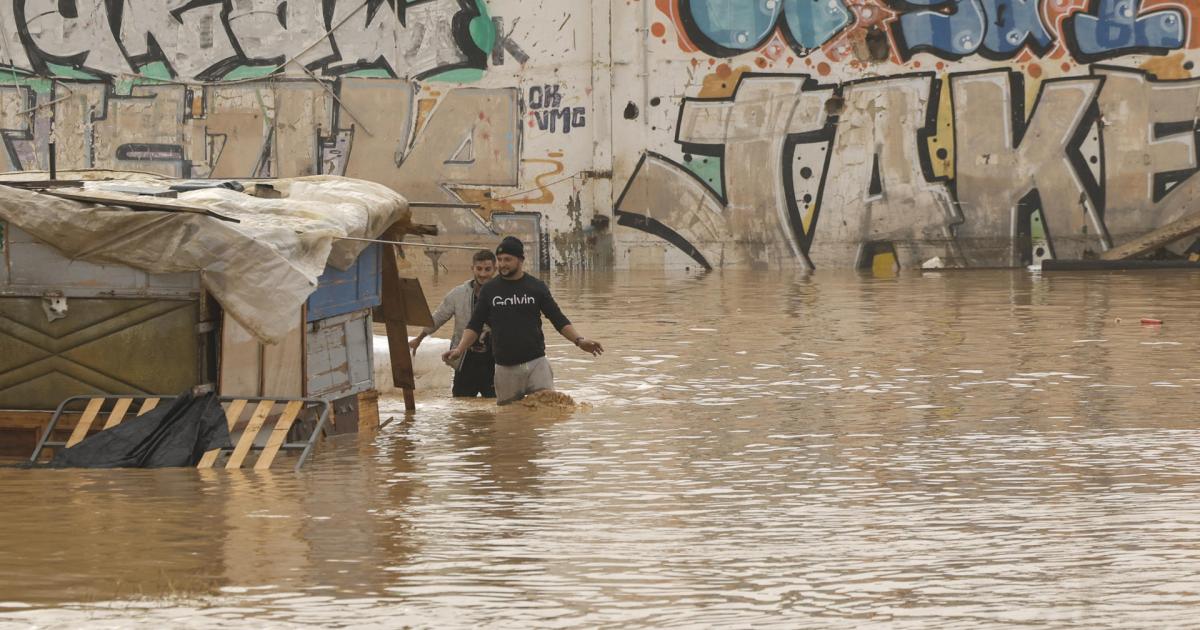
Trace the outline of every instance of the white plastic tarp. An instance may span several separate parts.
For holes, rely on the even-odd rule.
[[[219,187],[179,193],[177,203],[205,207],[240,222],[232,222],[196,213],[130,210],[117,205],[119,198],[169,204],[177,201],[169,198],[150,198],[104,192],[103,182],[87,183],[87,193],[114,197],[114,205],[87,204],[16,188],[0,188],[0,217],[74,259],[127,265],[151,273],[200,272],[203,285],[231,316],[266,343],[278,343],[294,325],[295,315],[314,290],[327,264],[343,270],[350,268],[367,243],[337,237],[376,238],[395,222],[409,219],[406,199],[383,185],[330,175],[266,181],[283,194],[281,199],[265,199]]]

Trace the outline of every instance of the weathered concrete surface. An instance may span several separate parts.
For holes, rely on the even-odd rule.
[[[955,265],[1020,265],[1033,260],[1037,247],[1060,259],[1100,253],[1182,217],[1195,208],[1200,81],[1195,78],[1197,0],[1151,4],[1136,0],[948,0],[940,4],[866,0],[775,0],[554,0],[229,0],[203,4],[184,0],[2,0],[0,14],[0,72],[0,170],[45,169],[53,137],[60,168],[127,168],[181,176],[246,177],[336,173],[384,182],[419,202],[480,205],[477,211],[455,208],[425,210],[417,221],[438,224],[447,240],[485,245],[495,240],[492,213],[535,213],[553,264],[566,268],[666,266],[869,267],[881,256],[910,268],[935,255]],[[470,255],[450,252],[438,264],[455,266]]]

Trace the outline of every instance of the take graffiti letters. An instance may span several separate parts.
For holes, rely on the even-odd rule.
[[[1190,207],[1197,167],[1195,110],[1200,94],[1199,80],[1161,82],[1143,72],[1095,65],[1090,75],[1043,81],[1029,111],[1024,110],[1028,89],[1019,73],[1001,70],[954,74],[945,81],[927,73],[825,86],[807,75],[743,75],[731,99],[685,99],[675,140],[692,153],[723,157],[722,193],[702,181],[684,165],[652,152],[642,158],[616,206],[622,224],[655,233],[682,248],[703,266],[768,263],[789,256],[805,267],[855,266],[883,248],[909,267],[935,255],[976,265],[1018,265],[1029,262],[1033,222],[1038,223],[1055,256],[1075,258],[1110,247],[1113,233],[1128,234],[1148,219],[1162,225],[1183,215]],[[937,120],[950,120],[953,144],[937,147]]]
[[[614,206],[618,224],[659,238],[704,268],[731,266],[870,267],[882,256],[907,269],[935,257],[964,266],[1019,266],[1049,257],[1078,258],[1096,254],[1194,211],[1200,80],[1192,79],[1195,4],[1126,0],[835,0],[818,3],[658,0],[651,35],[667,57],[673,48],[692,57],[693,89],[678,100],[671,145],[657,144],[632,163]]]

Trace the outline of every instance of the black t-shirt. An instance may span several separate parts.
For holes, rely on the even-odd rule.
[[[467,327],[480,334],[485,323],[490,326],[493,356],[497,365],[508,366],[518,365],[545,356],[545,342],[542,330],[541,313],[560,331],[571,323],[557,305],[545,283],[527,273],[518,280],[509,280],[502,277],[496,277],[483,286],[477,300],[471,320]]]

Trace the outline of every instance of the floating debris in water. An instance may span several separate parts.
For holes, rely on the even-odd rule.
[[[578,403],[569,395],[565,393],[556,391],[544,390],[529,395],[519,401],[520,404],[528,408],[535,409],[542,408],[565,409],[574,409],[586,406],[586,403]]]

